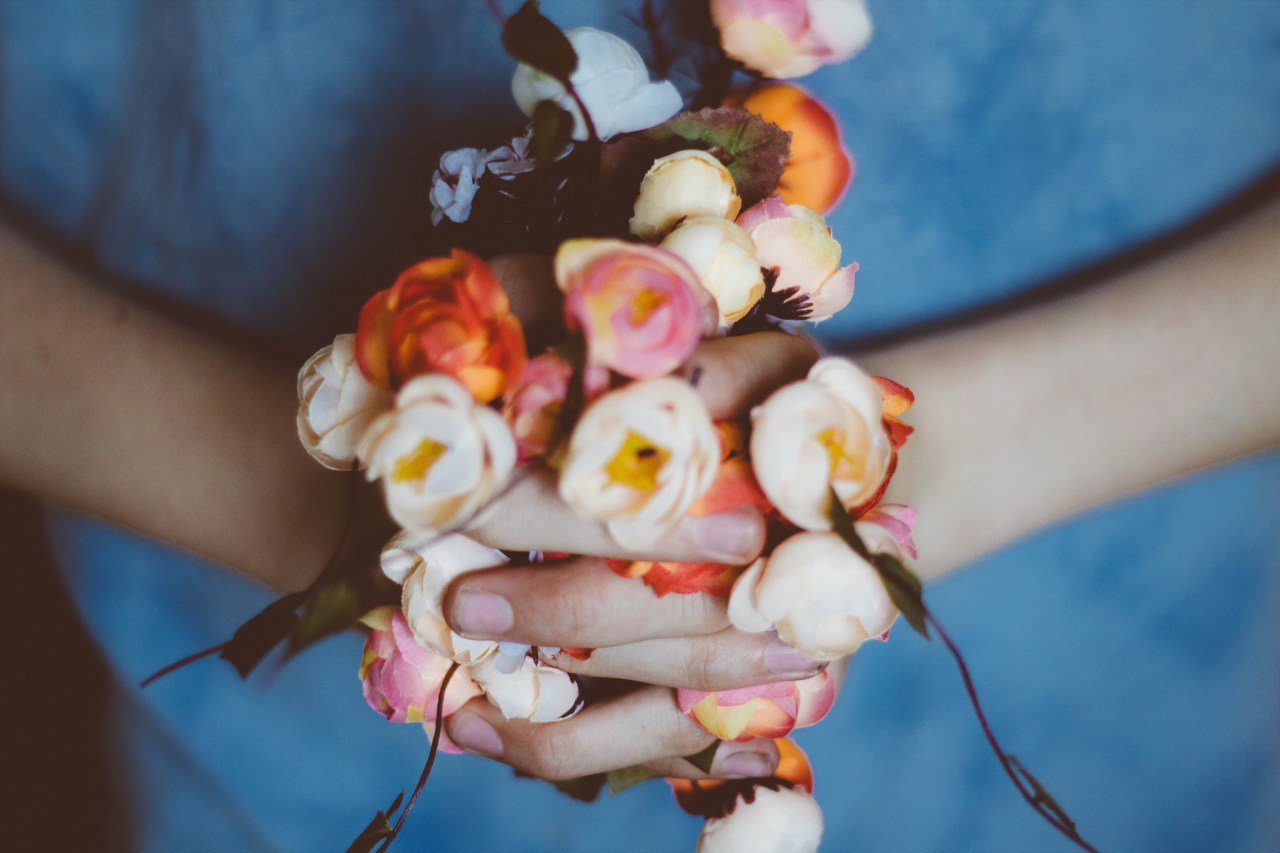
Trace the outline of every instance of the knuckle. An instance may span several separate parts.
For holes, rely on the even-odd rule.
[[[581,775],[576,766],[571,744],[568,739],[557,734],[558,727],[554,724],[543,724],[534,729],[528,746],[523,769],[540,778],[550,781],[564,781]]]

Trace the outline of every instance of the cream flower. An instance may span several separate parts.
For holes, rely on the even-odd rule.
[[[360,446],[358,455],[367,465],[368,480],[381,479],[389,513],[403,528],[423,532],[446,530],[464,522],[500,490],[514,469],[516,455],[513,435],[497,411],[475,403],[469,391],[452,378],[438,373],[415,378],[400,389],[394,410],[383,415],[370,426]]]
[[[765,294],[765,286],[761,265],[755,254],[755,246],[749,235],[741,228],[727,219],[713,216],[697,216],[685,220],[662,241],[659,246],[683,258],[698,275],[702,285],[715,297],[720,317],[720,326],[724,328],[743,318]]]
[[[697,853],[743,853],[747,851],[767,851],[771,853],[812,853],[818,850],[824,828],[823,813],[813,797],[801,790],[786,788],[775,790],[759,786],[754,792],[754,800],[750,803],[739,801],[730,814],[707,821],[699,837],[696,848]]]
[[[592,120],[599,138],[605,141],[618,134],[649,128],[664,121],[680,110],[683,100],[673,84],[667,81],[652,83],[644,60],[627,42],[607,32],[585,27],[565,32],[577,55],[577,67],[569,78]],[[580,141],[588,139],[587,128],[578,105],[555,78],[525,64],[519,64],[512,81],[513,96],[522,111],[531,118],[538,104],[545,100],[554,101],[574,117],[573,138]]]
[[[572,716],[580,708],[578,685],[570,675],[561,670],[525,657],[517,670],[505,673],[499,666],[499,658],[490,658],[472,667],[469,674],[507,719],[525,719],[536,723],[549,722]]]
[[[298,375],[299,408],[296,423],[300,440],[307,452],[325,467],[336,470],[347,470],[355,460],[358,445],[369,425],[390,406],[390,394],[367,381],[355,361],[354,334],[337,336],[332,344],[315,353],[304,365]]]
[[[843,506],[852,509],[872,497],[887,476],[892,448],[882,422],[882,398],[877,385],[848,359],[829,357],[816,362],[805,380],[782,387],[752,411],[751,458],[756,477],[766,496],[790,522],[809,530],[830,530],[829,507],[830,491],[833,487]]]
[[[656,241],[669,231],[683,217],[706,216],[734,219],[741,210],[741,200],[730,172],[717,158],[703,150],[689,149],[676,152],[656,160],[643,178],[629,225],[632,234],[645,240]]]
[[[613,537],[622,546],[636,551],[652,545],[676,526],[693,503],[711,487],[720,462],[720,447],[717,433],[703,402],[685,381],[668,377],[636,382],[601,396],[585,410],[573,433],[559,483],[560,496],[582,516],[606,522]]]
[[[850,548],[838,534],[827,532],[801,532],[779,544],[769,557],[757,560],[735,583],[728,606],[730,620],[737,629],[755,634],[774,626],[783,642],[817,660],[832,660],[854,652],[864,641],[883,635],[898,614],[876,569]],[[858,525],[858,532],[872,551],[900,554],[891,536],[876,525]]]

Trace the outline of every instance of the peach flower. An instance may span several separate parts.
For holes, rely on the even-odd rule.
[[[332,344],[320,350],[305,363],[298,375],[299,408],[296,421],[299,437],[306,451],[325,467],[336,470],[348,470],[356,458],[357,447],[369,425],[390,406],[391,394],[367,381],[355,363],[355,335],[346,334],[337,336]]]
[[[548,451],[556,430],[572,374],[572,367],[565,359],[554,353],[549,352],[535,357],[530,361],[521,385],[510,395],[504,408],[504,415],[511,427],[516,441],[519,461],[524,463]],[[587,400],[593,399],[607,388],[609,380],[608,372],[598,366],[588,364],[584,378],[585,391]]]
[[[825,717],[834,703],[838,686],[834,678],[826,669],[814,676],[794,682],[780,682],[735,689],[710,692],[687,689],[677,689],[677,704],[680,710],[709,733],[723,740],[746,741],[756,737],[777,738],[784,737],[795,729],[814,725]]]
[[[664,238],[660,246],[684,259],[698,276],[701,283],[714,297],[718,310],[720,327],[724,329],[746,316],[764,295],[766,287],[753,240],[742,228],[727,219],[711,216],[697,216],[685,220]]]
[[[711,13],[713,21],[720,32],[721,44],[726,54],[767,77],[792,78],[810,73],[821,65],[843,62],[862,50],[871,38],[872,26],[864,0],[711,0]]]
[[[683,218],[701,216],[734,219],[742,208],[734,180],[726,166],[717,158],[703,150],[687,149],[656,159],[642,180],[629,224],[630,233],[644,240],[656,241],[666,234]]]
[[[386,606],[370,612],[362,620],[372,631],[367,639],[359,672],[366,702],[391,722],[434,722],[441,684],[451,665],[449,660],[418,644],[398,607]],[[457,671],[450,682],[443,706],[443,716],[447,717],[481,692],[465,671]]]
[[[476,683],[485,693],[491,703],[500,710],[507,719],[525,719],[535,723],[549,722],[569,717],[576,713],[581,707],[577,682],[567,672],[525,656],[515,671],[504,671],[497,658],[490,658],[471,668],[471,674]]]
[[[753,238],[762,268],[776,270],[775,291],[795,291],[788,301],[808,300],[809,313],[803,318],[815,323],[827,319],[845,307],[852,299],[857,263],[840,268],[841,248],[821,215],[803,205],[795,204],[787,205],[774,194],[743,212],[736,222]]]

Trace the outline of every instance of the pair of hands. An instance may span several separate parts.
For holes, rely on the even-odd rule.
[[[539,778],[562,780],[638,764],[666,776],[736,778],[768,775],[779,761],[776,748],[769,739],[724,743],[708,775],[680,757],[701,752],[714,738],[678,711],[671,687],[717,690],[810,677],[823,668],[770,634],[747,634],[730,627],[725,601],[706,594],[672,594],[659,598],[643,582],[618,576],[604,563],[606,558],[745,564],[756,558],[764,545],[765,525],[758,511],[748,508],[685,521],[650,553],[634,554],[617,546],[603,524],[582,519],[560,500],[551,474],[526,477],[479,515],[466,532],[473,538],[506,551],[548,551],[591,555],[535,565],[512,565],[463,575],[448,588],[443,613],[453,630],[464,637],[597,650],[584,662],[561,653],[553,662],[569,673],[634,682],[634,688],[593,704],[569,720],[539,724],[507,719],[483,697],[471,701],[446,721],[445,731],[458,747],[501,761]],[[696,388],[715,419],[744,415],[778,386],[803,377],[818,355],[808,340],[776,331],[704,341],[682,371],[700,375]],[[494,264],[526,326],[555,309],[543,266],[534,260]]]

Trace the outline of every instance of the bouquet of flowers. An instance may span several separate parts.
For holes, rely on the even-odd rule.
[[[658,77],[681,72],[695,83],[685,95],[671,81],[654,80],[633,46],[612,34],[588,28],[563,32],[528,2],[503,23],[502,42],[519,62],[512,86],[528,132],[492,148],[447,151],[438,162],[429,195],[434,240],[453,248],[406,269],[389,288],[370,296],[351,334],[340,335],[301,368],[297,429],[307,451],[321,464],[378,483],[397,531],[384,545],[351,535],[308,590],[286,596],[252,619],[229,642],[180,662],[219,652],[246,675],[281,641],[288,655],[359,622],[369,631],[359,671],[366,701],[389,721],[423,724],[432,736],[427,768],[403,811],[400,796],[351,845],[352,850],[386,849],[394,839],[440,750],[455,751],[441,722],[477,696],[495,705],[506,718],[549,724],[578,713],[586,700],[580,680],[556,664],[594,651],[469,639],[445,622],[445,593],[465,573],[522,561],[553,563],[570,555],[502,552],[468,536],[495,499],[528,478],[544,479],[585,522],[602,525],[622,550],[649,554],[683,519],[750,506],[768,519],[763,555],[746,566],[614,559],[608,563],[658,595],[704,594],[726,598],[730,622],[744,633],[768,631],[816,662],[849,657],[868,639],[886,640],[898,614],[925,637],[935,632],[957,661],[998,760],[1033,808],[1087,850],[1072,821],[1016,759],[1002,751],[986,725],[962,659],[923,600],[921,586],[904,561],[915,556],[913,507],[882,501],[911,428],[899,418],[913,403],[907,388],[883,377],[868,376],[853,361],[819,358],[805,378],[773,390],[744,420],[713,419],[697,385],[703,380],[689,357],[711,337],[792,331],[803,322],[822,322],[850,303],[858,264],[845,261],[823,218],[853,177],[835,122],[820,103],[794,85],[778,83],[856,54],[871,36],[862,0],[711,0],[704,26],[676,42],[652,2],[638,9]],[[721,691],[676,690],[675,702],[686,715],[718,740],[689,762],[707,770],[720,741],[776,738],[781,761],[771,776],[741,780],[670,780],[680,807],[707,819],[699,850],[815,850],[823,829],[806,757],[786,735],[822,720],[837,691],[832,668],[803,679]],[[550,257],[564,325],[534,352],[487,256],[530,251]],[[606,783],[613,792],[655,776],[641,766],[572,785],[591,796]]]

